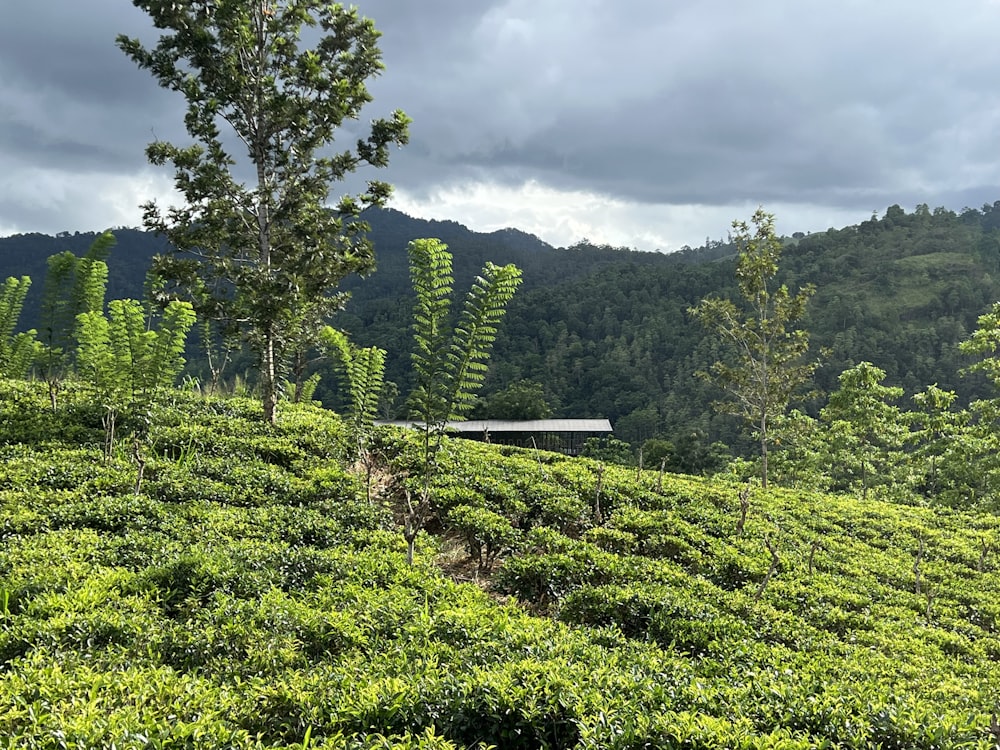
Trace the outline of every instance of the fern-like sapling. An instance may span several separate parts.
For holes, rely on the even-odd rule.
[[[371,501],[371,483],[374,464],[369,445],[375,417],[383,391],[386,351],[377,347],[359,348],[352,344],[344,333],[327,325],[320,331],[320,340],[325,348],[334,358],[337,363],[342,382],[349,395],[350,404],[348,415],[357,449],[357,457],[365,468],[367,499]]]
[[[422,487],[415,502],[411,492],[406,492],[406,539],[408,546],[408,560],[412,562],[414,539],[431,507],[431,482],[436,469],[436,460],[447,422],[463,419],[475,402],[475,397],[485,378],[488,362],[500,321],[521,280],[521,271],[511,263],[502,267],[488,262],[470,288],[454,328],[450,326],[450,309],[453,280],[452,257],[445,244],[436,239],[418,239],[408,245],[411,278],[416,296],[413,325],[414,347],[412,357],[415,385],[408,402],[410,413],[422,430],[423,466]]]
[[[39,351],[35,329],[26,332],[14,333],[31,281],[29,277],[24,276],[19,279],[15,277],[9,277],[0,288],[0,376],[7,378],[22,378],[26,375]]]
[[[187,335],[196,318],[193,309],[188,302],[173,301],[166,306],[158,328],[154,330],[148,327],[146,312],[138,301],[126,299],[109,302],[108,317],[96,310],[78,315],[78,362],[81,375],[93,385],[105,408],[105,452],[109,457],[115,441],[115,434],[119,416],[125,409],[149,408],[159,392],[173,383],[185,363],[183,353]]]

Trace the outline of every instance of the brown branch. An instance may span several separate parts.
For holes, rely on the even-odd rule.
[[[750,505],[749,500],[751,492],[751,485],[748,484],[746,487],[739,491],[740,509],[740,517],[737,523],[735,531],[735,536],[742,536]]]
[[[775,547],[769,536],[765,533],[764,538],[765,545],[771,556],[770,566],[768,572],[756,590],[754,597],[754,602],[759,601],[771,579],[780,567],[780,560]]]

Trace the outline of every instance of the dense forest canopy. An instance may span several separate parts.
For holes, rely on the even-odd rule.
[[[523,285],[501,327],[482,397],[485,410],[492,396],[524,381],[542,385],[545,404],[554,416],[611,418],[618,437],[637,445],[656,436],[672,439],[698,432],[708,444],[720,439],[739,453],[751,450],[734,420],[711,408],[720,392],[694,375],[720,358],[719,346],[686,311],[708,295],[735,297],[733,247],[719,242],[669,255],[584,244],[555,249],[535,237],[513,229],[483,234],[449,221],[422,221],[392,210],[367,211],[378,269],[366,278],[352,277],[344,284],[353,297],[334,321],[362,345],[387,349],[387,377],[404,395],[409,389],[409,319],[412,302],[407,273],[405,245],[416,237],[437,236],[453,250],[456,288],[464,288],[486,260],[516,264],[523,272]],[[975,330],[976,320],[1000,295],[1000,203],[956,212],[919,206],[910,213],[897,206],[856,226],[787,238],[778,278],[794,289],[811,282],[817,290],[803,321],[815,348],[827,351],[814,380],[819,395],[806,408],[817,415],[844,370],[865,360],[886,371],[886,383],[903,387],[907,399],[930,383],[957,392],[961,405],[988,395],[991,387],[983,376],[960,374],[973,361],[956,347]],[[68,249],[81,256],[95,236],[65,234],[55,238],[24,234],[0,240],[0,275],[27,275],[42,279],[46,255]],[[150,257],[163,249],[163,240],[136,230],[120,230],[110,261],[109,296],[139,296]],[[332,377],[325,377],[316,395],[327,405],[339,409],[345,402]],[[21,326],[35,327],[41,287],[38,283],[29,293]]]

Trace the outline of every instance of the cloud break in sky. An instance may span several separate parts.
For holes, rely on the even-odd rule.
[[[362,0],[359,8],[380,28],[386,71],[370,85],[375,101],[364,113],[369,119],[400,108],[413,118],[410,145],[394,153],[389,168],[378,175],[397,186],[392,205],[414,216],[455,220],[482,231],[514,226],[559,246],[582,239],[667,252],[725,236],[732,219],[747,219],[758,204],[777,214],[779,230],[788,233],[854,224],[896,203],[911,211],[918,202],[958,210],[1000,200],[1000,55],[1000,2],[960,0],[945,5],[917,0],[814,2],[810,0],[667,2],[660,0],[509,0],[505,2]],[[182,97],[161,90],[114,46],[117,33],[156,39],[145,15],[125,0],[46,0],[7,7],[0,37],[0,234],[94,230],[142,224],[138,205],[151,198],[170,202],[171,170],[145,164],[144,146],[155,138],[184,143]]]

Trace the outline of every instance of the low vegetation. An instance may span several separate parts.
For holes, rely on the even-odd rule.
[[[380,458],[371,502],[365,476],[346,463],[354,447],[345,422],[316,406],[282,403],[277,426],[264,422],[259,401],[203,399],[177,391],[153,404],[141,490],[136,493],[137,460],[125,442],[105,455],[103,410],[87,386],[67,382],[54,412],[44,382],[2,381],[0,390],[0,747],[464,748],[824,747],[989,748],[998,742],[994,713],[1000,680],[1000,608],[993,594],[1000,583],[1000,520],[991,515],[781,489],[762,489],[446,438],[437,456],[433,515],[418,538],[412,567],[400,528],[404,484],[422,481],[420,434],[383,429],[372,436],[371,451]]]

